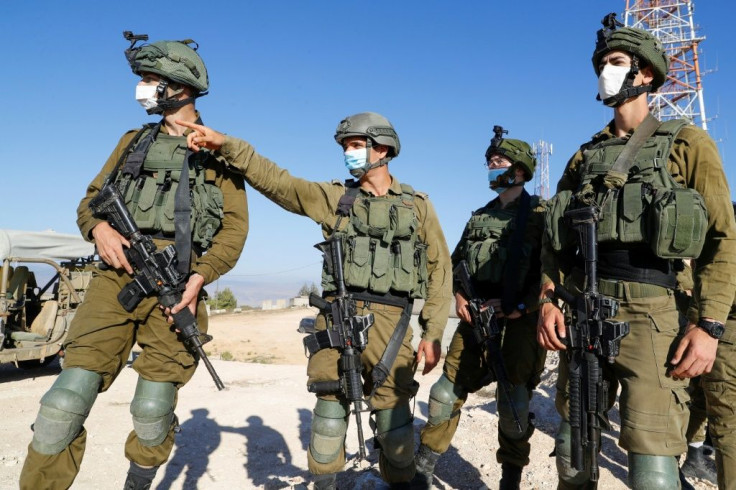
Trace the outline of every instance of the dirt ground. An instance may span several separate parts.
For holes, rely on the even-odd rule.
[[[201,366],[190,383],[180,391],[177,412],[181,426],[170,461],[160,469],[151,489],[311,489],[306,457],[314,397],[306,391],[305,357],[297,327],[300,319],[313,313],[307,309],[247,312],[212,317],[210,331],[216,339],[205,347],[227,389],[218,393],[207,371]],[[73,488],[86,490],[122,488],[128,464],[122,451],[125,439],[132,426],[128,409],[137,378],[133,368],[125,368],[109,391],[100,395],[85,425],[89,433],[85,458]],[[486,389],[470,396],[450,450],[441,457],[436,470],[436,489],[497,489],[501,469],[495,461],[497,420],[493,389]],[[47,367],[25,372],[8,365],[0,366],[0,403],[3,408],[3,436],[0,440],[0,489],[15,488],[31,436],[30,426],[35,418],[41,396],[49,389],[59,371],[58,362]],[[531,401],[537,428],[532,438],[532,461],[523,472],[522,489],[556,489],[556,468],[551,454],[558,420],[553,404],[555,355],[549,357],[543,380]],[[600,461],[601,473],[599,489],[626,489],[626,455],[615,443],[619,428],[615,419],[612,433],[605,434]],[[368,462],[355,469],[350,460],[337,480],[340,489],[387,489],[378,475],[377,461],[367,417],[363,419],[369,453]],[[427,376],[418,376],[421,386],[415,405],[415,432],[426,423],[429,389],[441,373],[440,365]],[[349,461],[357,452],[357,435],[352,417],[347,440]],[[700,482],[696,488],[711,489],[716,487]]]

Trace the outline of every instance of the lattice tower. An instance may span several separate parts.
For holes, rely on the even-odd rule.
[[[534,194],[541,196],[544,199],[549,199],[550,195],[549,174],[549,157],[552,153],[553,149],[552,145],[540,139],[538,142],[533,144],[532,149],[537,160],[537,166],[534,178]]]
[[[687,0],[626,0],[626,9],[624,15],[625,26],[641,28],[648,31],[661,40],[667,53],[670,57],[670,67],[666,82],[656,93],[650,94],[649,101],[652,113],[662,121],[677,118],[684,118],[707,130],[707,123],[699,63],[699,44],[706,37],[697,37],[693,18],[694,2]]]

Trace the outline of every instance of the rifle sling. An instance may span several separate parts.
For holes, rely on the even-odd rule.
[[[521,260],[521,253],[530,212],[531,198],[527,191],[522,188],[519,205],[519,211],[516,217],[516,226],[509,240],[509,256],[506,262],[503,277],[502,311],[507,315],[512,313],[517,307],[517,297],[520,286],[518,275],[518,267]]]
[[[604,182],[620,187],[625,183],[628,178],[628,171],[633,164],[638,153],[645,143],[655,132],[661,123],[653,116],[649,113],[642,123],[636,128],[612,166],[609,170],[604,178]]]
[[[401,316],[389,340],[380,360],[373,368],[372,375],[373,387],[368,399],[372,398],[378,388],[384,384],[389,375],[391,367],[395,361],[410,323],[413,301],[409,301],[405,305],[402,311]]]
[[[183,162],[179,184],[176,191],[175,198],[174,215],[175,237],[175,247],[177,255],[177,270],[183,277],[187,277],[190,271],[191,251],[192,238],[190,218],[191,220],[191,202],[189,180],[189,162],[192,152],[187,148],[186,154]]]

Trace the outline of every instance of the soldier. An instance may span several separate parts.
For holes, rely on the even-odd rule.
[[[247,201],[242,177],[228,169],[222,160],[206,150],[195,155],[186,148],[186,128],[173,121],[200,121],[194,100],[206,94],[209,84],[205,65],[195,50],[189,46],[193,41],[162,41],[135,47],[136,41],[148,36],[127,36],[132,42],[126,54],[133,73],[141,77],[136,87],[136,98],[149,114],[162,114],[161,121],[124,134],[99,174],[92,181],[78,208],[78,224],[83,236],[94,242],[103,261],[108,265],[97,272],[73,320],[64,347],[64,369],[43,398],[20,479],[21,489],[65,489],[71,486],[80,468],[87,436],[83,424],[99,392],[106,392],[125,365],[135,341],[143,348],[131,366],[140,374],[130,409],[134,428],[126,440],[125,455],[130,461],[125,490],[149,489],[158,467],[166,462],[172,449],[177,421],[174,412],[178,390],[191,379],[198,362],[186,349],[157,307],[157,297],[144,298],[131,314],[125,311],[117,299],[118,292],[130,281],[133,270],[124,253],[129,242],[106,222],[94,217],[88,205],[109,175],[125,197],[127,206],[142,232],[154,236],[159,249],[175,241],[179,259],[190,272],[179,309],[187,307],[196,315],[200,331],[207,331],[204,286],[233,268],[244,246],[248,228]],[[176,196],[182,172],[188,174],[189,191],[179,200]],[[191,209],[180,220],[173,217],[174,208]],[[189,227],[192,233],[174,232]]]
[[[413,377],[418,362],[424,357],[424,375],[440,361],[440,343],[449,312],[451,277],[449,252],[435,212],[426,195],[399,181],[389,173],[387,164],[400,153],[399,137],[389,121],[377,113],[361,113],[347,117],[339,123],[334,138],[344,151],[345,166],[358,181],[309,182],[295,177],[260,155],[247,143],[199,125],[185,124],[197,131],[189,137],[190,148],[196,150],[202,147],[218,151],[235,168],[241,170],[249,184],[288,211],[307,216],[321,225],[324,237],[340,237],[345,245],[345,281],[348,290],[357,301],[357,315],[374,314],[375,322],[368,332],[367,346],[362,355],[364,386],[375,420],[375,438],[381,448],[379,459],[380,472],[385,481],[397,487],[406,486],[415,474],[413,424],[409,401],[416,393],[418,386]],[[345,400],[331,395],[318,396],[313,416],[308,457],[309,470],[315,475],[315,489],[336,488],[336,473],[342,469],[346,459],[344,443],[350,409]],[[309,383],[338,379],[338,350],[326,348],[311,356],[308,366]],[[415,356],[411,344],[411,329],[407,329],[408,311],[414,298],[426,298],[419,320],[423,333]],[[385,353],[394,348],[398,349],[395,361],[388,368],[388,377],[382,385],[374,386],[374,369]],[[325,260],[322,285],[327,297],[335,295],[335,282]],[[320,314],[316,326],[318,331],[327,328],[327,319]],[[392,336],[393,331],[405,333]]]
[[[702,376],[701,381],[706,400],[706,411],[708,418],[708,428],[715,450],[718,486],[719,490],[736,490],[736,418],[734,408],[736,401],[736,346],[736,295],[734,295],[724,332],[718,343],[716,358],[712,370]],[[732,210],[736,216],[736,203],[732,203]],[[700,268],[701,258],[697,261]]]
[[[603,363],[603,377],[610,382],[612,395],[621,386],[620,404],[621,426],[619,445],[628,452],[629,484],[634,489],[670,489],[679,487],[676,456],[686,451],[688,379],[711,371],[736,286],[736,230],[729,202],[729,189],[715,144],[704,131],[679,119],[660,124],[649,112],[646,94],[664,84],[669,63],[660,41],[644,30],[622,27],[611,13],[600,30],[592,59],[602,102],[613,109],[614,119],[578,151],[568,163],[550,205],[542,254],[542,281],[538,341],[548,350],[565,350],[565,318],[554,301],[555,286],[563,280],[568,289],[582,289],[582,257],[576,253],[577,242],[563,216],[565,210],[579,205],[601,210],[597,213],[598,271],[598,292],[619,301],[619,310],[614,320],[629,323],[630,331],[620,343],[620,353],[612,364]],[[561,488],[596,488],[590,478],[590,463],[581,472],[572,468],[567,359],[561,355],[556,404],[562,419],[555,446]],[[698,257],[687,327],[680,335],[674,296],[678,259]]]
[[[497,197],[473,213],[452,255],[453,267],[463,260],[467,261],[476,294],[485,299],[503,326],[502,356],[511,387],[496,390],[499,420],[497,461],[502,465],[501,489],[519,489],[522,468],[529,463],[530,439],[534,429],[529,406],[533,388],[539,383],[545,360],[545,352],[536,341],[536,317],[540,265],[539,258],[544,221],[543,207],[538,196],[530,196],[522,186],[533,177],[536,161],[528,144],[523,141],[501,137],[503,129],[497,126],[497,132],[485,154],[490,188],[498,193]],[[468,298],[455,277],[454,286],[457,314],[461,321],[453,337],[444,365],[443,374],[431,388],[428,422],[421,432],[421,443],[417,456],[417,486],[430,488],[437,459],[448,449],[459,422],[460,410],[469,395],[493,381],[482,351],[474,335],[472,321],[467,308]],[[512,405],[515,409],[521,425],[517,426]]]

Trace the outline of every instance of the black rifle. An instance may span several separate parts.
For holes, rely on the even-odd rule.
[[[479,297],[475,291],[466,260],[461,260],[455,268],[453,274],[459,281],[468,299],[466,307],[471,317],[474,336],[483,353],[483,361],[488,370],[488,377],[483,380],[484,384],[496,380],[503,391],[509,403],[518,431],[522,432],[522,425],[517,411],[510,394],[510,382],[505,367],[501,350],[502,331],[498,323],[494,309],[491,305],[483,306],[486,300]]]
[[[585,262],[585,288],[581,295],[573,295],[560,285],[555,285],[555,294],[572,307],[573,323],[568,327],[566,344],[569,363],[569,420],[571,428],[571,457],[573,467],[579,471],[585,471],[585,459],[589,460],[591,481],[597,481],[599,476],[598,455],[602,429],[611,430],[606,418],[609,384],[603,377],[603,362],[613,363],[620,351],[620,342],[630,331],[629,323],[609,320],[618,314],[619,303],[616,299],[601,295],[597,289],[597,228],[598,216],[593,206],[566,211],[565,218],[570,226],[578,232],[579,248]]]
[[[337,290],[335,297],[330,303],[315,293],[310,294],[309,303],[319,309],[331,323],[331,328],[303,338],[306,351],[311,355],[323,348],[337,348],[342,352],[338,364],[340,378],[335,381],[314,382],[308,385],[308,391],[319,395],[332,394],[341,394],[353,407],[358,431],[359,449],[358,461],[366,458],[366,453],[360,412],[367,411],[364,407],[361,354],[367,344],[367,332],[374,322],[374,314],[358,316],[355,301],[346,290],[343,272],[343,258],[342,241],[338,236],[314,246],[323,252],[327,266],[335,279]]]
[[[96,217],[103,218],[126,239],[130,242],[130,248],[125,249],[126,257],[136,272],[132,281],[125,286],[118,295],[118,300],[126,311],[132,312],[142,299],[152,294],[157,294],[159,304],[167,308],[172,308],[182,301],[182,291],[187,277],[177,270],[176,248],[172,244],[159,251],[150,236],[142,234],[126,206],[120,192],[114,183],[108,182],[89,203],[90,208]],[[208,335],[202,335],[198,329],[196,318],[187,306],[173,315],[175,327],[180,331],[179,337],[194,358],[203,360],[219,391],[225,387],[209,360],[202,345],[213,338]]]

